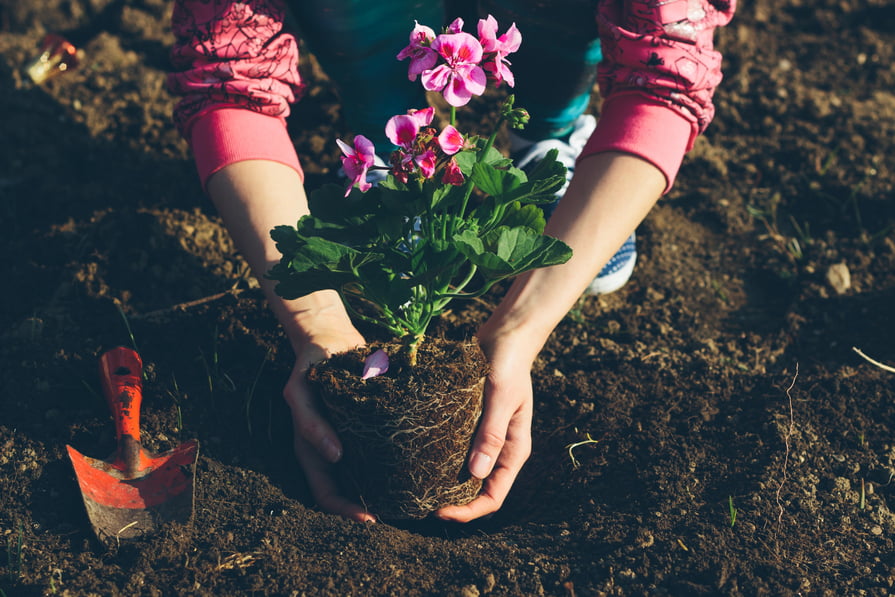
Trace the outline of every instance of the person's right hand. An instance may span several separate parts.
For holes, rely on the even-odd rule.
[[[304,472],[313,496],[319,507],[325,511],[363,522],[375,522],[375,517],[361,506],[342,496],[332,474],[332,465],[342,457],[342,446],[335,432],[318,410],[316,404],[316,398],[307,383],[305,375],[310,365],[336,354],[365,344],[364,338],[353,327],[346,329],[340,326],[336,329],[316,331],[301,341],[296,348],[296,363],[284,390],[284,397],[291,410],[294,432],[294,451],[297,459]]]

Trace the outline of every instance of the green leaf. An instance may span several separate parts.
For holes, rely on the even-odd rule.
[[[499,168],[507,168],[512,164],[512,160],[503,155],[502,153],[492,146],[487,151],[482,154],[478,161]],[[484,144],[485,140],[482,138],[480,145]]]
[[[412,217],[417,215],[424,209],[428,201],[427,196],[418,189],[414,189],[405,185],[401,185],[402,188],[396,189],[382,189],[380,194],[381,204],[388,212],[406,217]]]
[[[437,209],[442,211],[461,202],[464,192],[463,186],[444,185],[439,181],[431,180],[427,182],[427,189],[431,197],[429,205],[430,209]]]
[[[473,169],[472,179],[475,186],[485,193],[498,199],[505,197],[510,194],[513,190],[517,189],[524,180],[524,173],[517,169],[507,170],[503,170],[495,167],[489,164],[480,162],[475,165]]]
[[[406,278],[392,278],[381,275],[381,272],[372,272],[368,275],[364,275],[363,296],[365,300],[381,306],[386,306],[393,312],[398,312],[404,304],[411,300],[412,294],[412,283]]]
[[[466,231],[454,237],[458,249],[487,276],[502,278],[517,275],[531,269],[563,263],[571,257],[571,249],[560,240],[533,232],[526,228],[515,228],[501,227],[480,237],[472,231]]]
[[[280,225],[272,229],[270,233],[271,238],[275,241],[277,249],[281,254],[290,255],[296,252],[301,245],[302,241],[295,228],[287,225]]]
[[[298,249],[291,254],[290,267],[294,272],[300,272],[318,268],[324,268],[334,271],[351,271],[351,267],[361,264],[365,261],[364,255],[353,248],[319,237],[307,237]]]
[[[383,255],[370,252],[361,252],[346,246],[319,237],[303,238],[294,235],[290,239],[287,234],[289,227],[278,227],[272,234],[289,239],[292,249],[268,272],[268,277],[279,282],[275,292],[287,299],[297,298],[322,289],[339,289],[345,284],[359,279],[359,270],[366,265],[383,260]],[[298,240],[293,244],[293,237]]]
[[[535,166],[527,175],[527,182],[521,188],[519,193],[515,194],[513,198],[528,203],[543,204],[555,201],[555,196],[565,183],[567,168],[561,163],[556,160],[558,153],[557,149],[551,149]]]
[[[502,219],[498,224],[512,228],[519,227],[527,228],[538,234],[542,234],[544,230],[546,223],[543,210],[537,206],[532,204],[522,205],[519,201],[515,201],[508,205]]]
[[[562,176],[564,181],[567,168],[561,162],[557,161],[558,149],[550,149],[547,153],[535,166],[528,174],[529,181],[546,179],[557,176]]]
[[[280,296],[288,300],[299,298],[320,290],[331,289],[339,289],[345,284],[353,281],[354,277],[343,274],[339,276],[334,275],[330,272],[318,272],[312,271],[304,272],[298,276],[277,264],[272,269],[268,277],[279,282],[275,288],[275,292]],[[288,273],[282,273],[284,269]]]
[[[483,151],[486,139],[478,139],[478,149],[461,151],[453,156],[464,176],[469,177],[473,171],[473,167],[478,163],[484,163],[499,168],[506,169],[512,164],[512,160],[506,157],[492,146],[487,151]]]
[[[478,153],[473,150],[466,150],[457,153],[453,156],[462,173],[467,177],[471,174],[473,168],[477,161]]]

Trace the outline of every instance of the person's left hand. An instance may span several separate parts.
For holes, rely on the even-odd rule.
[[[480,334],[479,340],[491,364],[491,370],[486,380],[484,410],[473,444],[468,465],[471,475],[484,480],[483,490],[473,501],[461,506],[446,506],[434,513],[441,519],[458,522],[467,522],[496,512],[503,504],[519,472],[531,453],[531,426],[533,411],[533,397],[530,370],[532,361],[518,358],[517,350],[505,350],[513,343],[508,340],[491,342]]]

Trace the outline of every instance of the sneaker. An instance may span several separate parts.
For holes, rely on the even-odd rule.
[[[626,284],[633,272],[637,257],[635,233],[632,233],[594,279],[585,291],[589,295],[609,294],[616,291]]]
[[[367,181],[375,186],[384,181],[389,176],[389,170],[385,169],[377,169],[368,170],[366,178]],[[374,166],[389,168],[389,164],[387,160],[382,159],[379,155],[374,155]]]
[[[557,160],[567,167],[566,182],[558,192],[555,203],[544,206],[545,217],[549,218],[561,198],[565,192],[572,177],[577,159],[591,135],[596,127],[596,118],[585,113],[576,120],[572,131],[567,137],[558,139],[548,139],[537,142],[529,142],[511,133],[511,155],[516,166],[524,171],[529,171],[552,149],[558,149]],[[589,286],[585,293],[592,295],[608,294],[621,288],[631,278],[637,258],[635,233],[632,233]]]
[[[565,192],[572,177],[577,159],[594,130],[597,122],[595,117],[589,114],[584,114],[577,118],[570,134],[566,137],[555,139],[547,139],[536,142],[530,142],[512,133],[510,134],[511,146],[511,156],[516,167],[527,172],[531,171],[546,155],[552,149],[558,150],[557,161],[566,166],[566,183],[557,191],[556,202],[544,206],[545,217],[549,218],[559,200]]]

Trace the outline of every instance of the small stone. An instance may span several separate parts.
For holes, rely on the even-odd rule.
[[[829,266],[826,275],[826,280],[836,293],[840,295],[845,293],[851,286],[850,271],[845,263],[840,263]]]
[[[480,593],[477,587],[473,585],[467,585],[462,588],[460,593],[461,597],[479,597]]]
[[[871,534],[878,536],[883,534],[883,529],[879,526],[873,526],[870,530]]]
[[[637,535],[637,545],[644,549],[648,548],[654,545],[655,539],[653,535],[649,531],[643,530]]]

